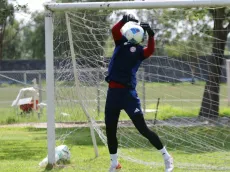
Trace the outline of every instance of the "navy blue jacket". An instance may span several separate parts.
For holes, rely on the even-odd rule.
[[[122,39],[118,41],[116,41],[116,46],[108,68],[108,76],[106,77],[106,81],[108,82],[113,81],[117,83],[119,83],[127,87],[131,88],[135,88],[137,83],[136,76],[136,74],[141,63],[145,58],[144,55],[143,46],[129,43],[125,37],[122,37]]]

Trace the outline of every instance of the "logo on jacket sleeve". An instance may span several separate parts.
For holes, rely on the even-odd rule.
[[[130,47],[130,52],[136,52],[136,47]]]

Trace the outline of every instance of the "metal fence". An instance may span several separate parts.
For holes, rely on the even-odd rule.
[[[45,77],[45,71],[43,70],[36,71],[38,70],[34,71],[0,71],[0,107],[10,107],[13,101],[14,100],[15,100],[21,88],[28,87],[32,86],[32,82],[35,78],[39,88],[39,100],[42,101],[45,95],[44,89]]]
[[[45,91],[46,87],[46,70],[30,70],[28,71],[0,71],[0,107],[11,107],[12,102],[16,99],[16,97],[21,89],[27,87],[31,87],[33,84],[32,80],[36,79],[38,85],[39,91],[39,102],[46,102],[46,95]],[[102,95],[101,90],[106,89],[106,85],[101,85],[97,83],[104,81],[105,69],[91,68],[89,69],[84,69],[80,70],[79,75],[79,81],[82,82],[82,85],[92,86],[96,88],[97,102],[97,110],[98,114],[103,111],[101,107],[106,101],[101,99]],[[55,82],[64,81],[69,82],[73,84],[74,79],[73,70],[67,70],[63,71],[55,71]],[[141,94],[142,105],[145,112],[146,105],[145,102],[145,84],[144,79],[145,75],[144,73],[144,69],[141,68],[138,73],[137,77],[140,81],[138,89]]]

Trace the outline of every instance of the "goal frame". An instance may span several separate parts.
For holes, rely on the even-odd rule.
[[[56,11],[74,11],[82,9],[92,10],[109,9],[140,9],[173,8],[182,8],[187,7],[185,8],[202,7],[217,7],[230,6],[230,0],[170,0],[153,0],[149,1],[134,1],[100,2],[90,2],[68,3],[48,3],[44,4],[45,10],[45,45],[46,67],[46,80],[47,112],[47,133],[48,155],[48,164],[55,164],[55,106],[54,77],[54,64],[53,41],[53,13]],[[93,129],[91,125],[91,136],[94,141],[94,135],[92,132]],[[96,155],[97,157],[97,148],[94,147]],[[71,42],[71,38],[69,34],[70,43]],[[72,59],[73,57],[73,53],[71,53]],[[68,21],[67,24],[68,27]]]

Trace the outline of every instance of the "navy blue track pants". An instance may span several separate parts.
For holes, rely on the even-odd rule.
[[[114,154],[117,153],[118,143],[116,135],[117,131],[117,126],[119,118],[120,112],[122,110],[124,110],[128,115],[134,124],[134,125],[141,134],[150,141],[151,144],[159,150],[163,148],[163,146],[157,134],[150,130],[147,126],[144,119],[142,110],[141,109],[141,105],[140,100],[135,89],[121,88],[109,88],[107,94],[106,104],[105,109],[105,118],[106,130],[108,146],[110,154]]]

